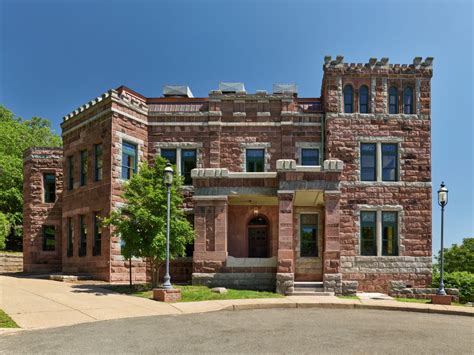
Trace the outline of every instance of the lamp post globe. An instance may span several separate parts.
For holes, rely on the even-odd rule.
[[[444,287],[444,209],[448,202],[448,190],[443,182],[442,182],[438,191],[438,203],[441,207],[441,239],[440,262],[440,281],[439,288],[436,295],[446,295]]]
[[[170,246],[170,197],[171,193],[170,190],[173,180],[173,176],[174,172],[170,163],[167,163],[163,173],[163,181],[167,188],[167,212],[166,235],[166,266],[164,278],[163,289],[172,289],[171,280],[169,272],[170,252],[169,254]]]

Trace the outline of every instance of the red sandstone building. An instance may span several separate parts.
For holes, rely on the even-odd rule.
[[[403,281],[412,286],[425,286],[431,283],[431,121],[430,82],[432,74],[432,58],[415,58],[411,65],[388,64],[388,58],[372,59],[366,64],[345,64],[342,57],[326,57],[320,98],[300,98],[294,85],[275,85],[272,93],[260,91],[250,95],[240,83],[222,83],[205,98],[194,98],[187,87],[166,86],[163,98],[148,98],[123,86],[107,92],[64,117],[62,125],[63,149],[31,148],[24,155],[24,271],[61,271],[67,273],[86,273],[111,282],[128,280],[128,263],[120,254],[120,240],[98,224],[99,219],[121,204],[121,186],[136,170],[140,162],[162,155],[176,165],[178,173],[185,177],[185,210],[194,225],[196,237],[187,257],[173,262],[172,277],[174,281],[192,280],[192,283],[242,288],[275,289],[279,292],[291,293],[296,282],[320,282],[326,291],[343,292],[353,289],[387,291],[389,281]],[[146,280],[146,264],[139,259],[132,263],[134,280]]]

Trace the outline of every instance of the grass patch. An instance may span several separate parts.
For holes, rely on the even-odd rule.
[[[336,297],[343,299],[348,299],[359,300],[359,298],[355,295],[347,295],[345,296],[341,295]]]
[[[212,292],[211,289],[205,286],[179,286],[175,285],[174,287],[181,289],[182,302],[204,301],[209,300],[241,299],[268,298],[281,298],[285,296],[272,292],[245,290],[227,289],[227,293],[221,294]],[[120,293],[127,294],[147,298],[152,298],[152,289],[151,285],[145,284],[135,285],[131,288],[127,285],[114,285],[104,286],[104,288]]]
[[[6,313],[1,310],[0,311],[0,328],[18,328],[18,326]]]
[[[18,255],[19,256],[23,255],[23,252],[13,251],[0,250],[0,254]]]

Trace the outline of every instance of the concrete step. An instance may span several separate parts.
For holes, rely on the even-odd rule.
[[[289,292],[285,295],[290,296],[334,296],[334,292],[314,291],[309,290],[303,291],[296,291],[296,290],[292,292]]]
[[[318,288],[323,288],[323,282],[317,281],[306,281],[304,282],[300,281],[296,281],[295,283],[294,281],[294,287],[297,288],[307,288],[311,289]]]

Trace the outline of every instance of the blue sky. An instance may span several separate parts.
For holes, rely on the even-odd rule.
[[[162,84],[183,83],[190,85],[195,96],[206,96],[210,89],[216,89],[219,81],[242,81],[250,92],[260,89],[271,90],[272,83],[281,82],[297,83],[300,96],[320,96],[323,56],[343,54],[347,62],[367,62],[370,57],[389,57],[391,63],[411,63],[415,56],[435,57],[432,89],[433,191],[444,179],[450,192],[446,215],[446,244],[462,241],[463,237],[474,236],[473,193],[473,75],[472,53],[473,39],[473,9],[471,1],[266,1],[96,1],[0,0],[0,102],[21,117],[41,116],[50,119],[57,133],[63,116],[108,89],[124,84],[147,96],[160,96]],[[433,194],[433,250],[439,250],[439,207]]]

